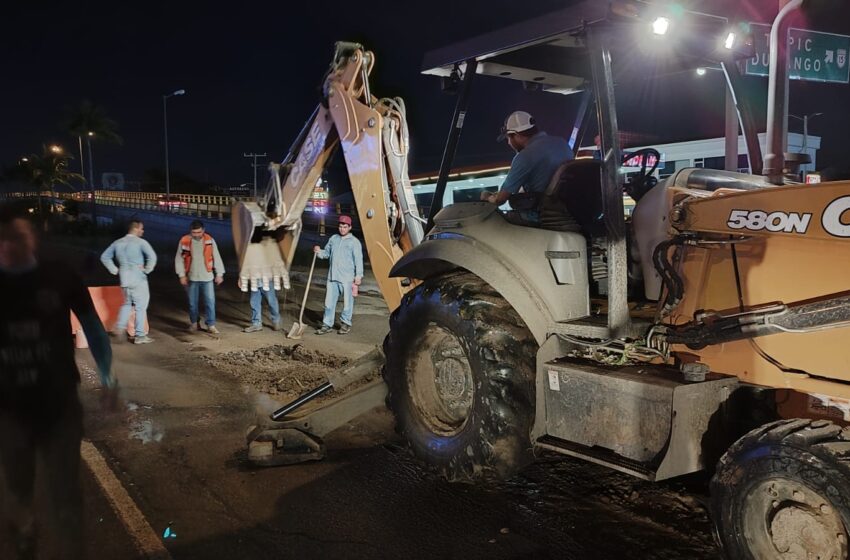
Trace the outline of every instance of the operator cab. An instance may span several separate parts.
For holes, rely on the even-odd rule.
[[[624,236],[630,242],[633,235],[631,220],[624,211],[624,198],[640,215],[641,200],[659,184],[655,173],[664,156],[651,147],[625,153],[620,143],[625,135],[618,129],[618,122],[630,126],[658,127],[654,114],[663,115],[663,107],[653,114],[656,93],[684,96],[705,90],[706,80],[695,86],[696,68],[722,69],[733,86],[740,79],[734,61],[751,55],[751,46],[743,33],[725,18],[682,11],[669,13],[661,7],[634,1],[609,3],[589,0],[545,16],[496,31],[426,54],[422,73],[441,77],[444,90],[462,90],[483,76],[511,81],[526,91],[527,100],[518,105],[516,91],[490,83],[476,85],[472,93],[460,91],[456,113],[463,113],[466,127],[476,120],[474,94],[485,90],[489,116],[500,91],[511,103],[499,112],[507,115],[514,106],[526,107],[534,114],[541,105],[541,129],[566,138],[575,154],[597,130],[601,141],[595,154],[589,159],[579,158],[562,164],[539,199],[540,228],[558,231],[580,231],[592,245],[604,246],[611,237]],[[761,153],[747,117],[740,115],[754,173],[761,171]],[[719,91],[702,113],[691,111],[693,119],[709,112],[722,97],[723,85],[713,81]],[[629,110],[618,116],[614,98],[615,90]],[[559,109],[553,109],[553,101],[541,93],[563,96]],[[436,186],[435,203],[442,201],[446,181]],[[661,216],[642,220],[656,229]],[[644,205],[659,213],[664,207],[655,203]],[[603,262],[613,258],[601,250]],[[651,264],[650,255],[638,258]],[[632,145],[650,143],[631,140]],[[637,248],[630,248],[633,257]]]
[[[659,202],[669,180],[659,183],[655,173],[664,156],[651,147],[625,153],[621,144],[632,132],[622,133],[618,125],[625,122],[625,130],[642,127],[657,135],[662,126],[656,118],[665,109],[651,107],[656,93],[666,93],[667,99],[687,88],[707,102],[722,103],[724,85],[715,80],[716,92],[706,96],[705,80],[700,87],[693,84],[696,68],[711,68],[722,71],[733,88],[741,79],[734,61],[751,56],[751,42],[743,31],[721,17],[682,11],[670,12],[663,7],[635,1],[611,2],[589,1],[425,54],[422,73],[441,77],[444,89],[460,91],[455,115],[463,114],[466,126],[477,120],[475,103],[463,105],[486,87],[487,116],[502,90],[508,98],[498,118],[517,108],[527,109],[537,116],[535,106],[543,107],[538,122],[550,134],[566,137],[575,154],[597,130],[601,141],[595,156],[567,161],[557,170],[539,201],[540,229],[581,232],[588,240],[592,285],[597,284],[597,294],[606,295],[612,268],[628,271],[631,296],[643,292],[647,299],[657,299],[660,284],[652,280],[642,291],[643,275],[657,276],[652,263],[652,245],[666,226],[666,207]],[[741,97],[736,96],[753,173],[761,172],[761,152]],[[511,81],[528,97],[518,105],[516,92],[488,83],[469,88],[481,76]],[[703,170],[692,176],[706,182],[736,180],[722,172]],[[699,116],[711,113],[688,105],[689,113],[695,120],[694,130],[699,129]],[[434,204],[445,200],[445,180],[436,185]],[[618,238],[627,240],[624,254],[611,254]],[[562,95],[562,103],[553,111],[553,101],[542,93]],[[624,211],[624,199],[634,206],[635,222]],[[573,116],[565,123],[546,116],[566,114]],[[647,145],[645,136],[630,140],[631,145]],[[626,110],[618,115],[614,95]],[[619,259],[627,260],[626,267],[614,264]],[[493,121],[474,126],[493,125]],[[449,168],[440,171],[447,177]]]

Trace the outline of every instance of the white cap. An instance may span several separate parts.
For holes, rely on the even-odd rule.
[[[535,127],[536,125],[534,118],[528,113],[524,111],[515,111],[508,116],[503,126],[497,139],[497,141],[503,141],[508,134],[526,131]]]

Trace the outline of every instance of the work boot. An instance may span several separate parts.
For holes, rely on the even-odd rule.
[[[261,324],[252,324],[249,326],[244,328],[242,332],[247,333],[248,333],[256,332],[264,330]]]
[[[134,339],[134,344],[148,344],[152,342],[154,340],[146,335],[137,335]]]
[[[322,325],[322,327],[316,330],[315,333],[317,335],[323,335],[332,332],[333,328],[325,325]]]
[[[207,327],[207,332],[210,334],[220,334],[220,331],[213,325]]]
[[[275,322],[274,321],[272,328],[275,331],[279,331],[283,330],[283,326],[281,321],[279,320]]]
[[[351,326],[346,324],[342,323],[340,328],[338,332],[339,335],[343,335],[348,334],[351,332]]]
[[[190,332],[196,332],[200,331],[200,327],[198,323],[190,323],[186,329]]]

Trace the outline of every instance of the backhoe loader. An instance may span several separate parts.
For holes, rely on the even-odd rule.
[[[847,558],[850,510],[850,181],[797,184],[784,155],[787,73],[784,37],[801,0],[791,0],[772,25],[766,154],[763,159],[748,101],[740,95],[739,61],[753,54],[742,31],[723,18],[632,1],[607,3],[593,0],[426,54],[423,73],[442,77],[458,94],[429,223],[423,230],[401,182],[390,183],[377,135],[383,121],[379,110],[340,109],[353,99],[368,100],[367,76],[336,63],[344,76],[364,76],[346,90],[331,71],[320,112],[329,104],[344,150],[367,247],[392,314],[383,349],[283,409],[249,436],[250,454],[258,465],[297,461],[296,447],[315,459],[324,453],[320,436],[384,401],[396,417],[396,428],[416,457],[451,481],[484,481],[512,476],[544,449],[574,456],[648,480],[663,480],[703,470],[711,471],[712,513],[720,545],[729,559]],[[470,202],[439,208],[462,127],[469,120],[470,84],[483,77],[516,80],[530,90],[581,97],[571,139],[580,138],[592,113],[601,137],[601,159],[568,161],[556,173],[540,201],[541,227],[510,225],[492,203]],[[684,168],[658,183],[649,165],[624,185],[615,94],[635,94],[627,79],[637,53],[644,78],[712,65],[720,67],[737,109],[752,173]],[[274,201],[244,223],[289,232],[279,240],[283,255],[290,255],[297,240],[299,203]],[[383,359],[383,379],[304,415],[290,414],[315,395],[346,384]],[[326,145],[303,143],[296,157],[315,166],[296,175],[314,179]],[[628,221],[623,212],[624,188],[637,203]],[[355,155],[357,130],[376,141]],[[628,157],[658,162],[660,154],[648,149]],[[373,182],[355,181],[356,174],[374,167]],[[389,241],[372,245],[370,235]]]

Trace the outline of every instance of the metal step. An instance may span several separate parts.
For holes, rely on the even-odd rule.
[[[590,448],[551,436],[547,435],[537,439],[536,445],[542,448],[578,458],[597,464],[652,482],[655,478],[655,470],[644,464],[624,458],[608,450],[601,448]]]
[[[613,338],[610,330],[607,324],[607,315],[596,315],[598,316],[588,317],[572,321],[563,321],[554,323],[549,326],[549,332],[552,334],[607,340]],[[643,338],[648,330],[652,325],[651,321],[640,319],[632,318],[627,331],[624,337],[634,339]]]

